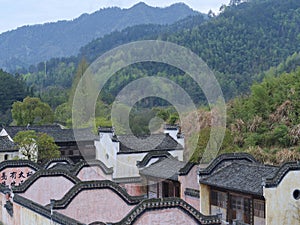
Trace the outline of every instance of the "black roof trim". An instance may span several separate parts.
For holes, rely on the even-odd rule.
[[[291,171],[295,171],[300,170],[300,162],[286,162],[288,163],[284,163],[278,170],[272,178],[267,178],[265,182],[265,186],[266,188],[277,187],[283,179],[287,173]]]
[[[9,187],[5,185],[4,186],[1,182],[0,185],[0,192],[2,192],[4,194],[11,191]]]
[[[184,167],[179,170],[179,176],[183,176],[188,174],[194,166],[199,165],[197,164],[192,162],[188,162]]]
[[[121,178],[113,178],[113,182],[120,184],[124,183],[128,184],[129,183],[140,183],[142,182],[142,178],[140,177],[123,177]]]
[[[62,176],[66,178],[72,182],[72,183],[76,184],[80,182],[80,179],[65,170],[49,170],[41,169],[28,178],[25,182],[18,186],[13,186],[12,188],[14,192],[19,193],[23,193],[37,180],[42,177],[45,177]]]
[[[200,198],[200,191],[195,189],[187,188],[186,188],[184,192],[185,195],[197,198]]]
[[[160,151],[162,152],[167,151],[171,152],[172,151],[176,151],[183,150],[183,148],[181,147],[179,147],[175,149],[174,148],[159,150],[152,150],[142,151],[138,151],[122,152],[117,152],[117,155],[121,155],[124,154],[122,155],[131,154],[136,154],[145,153],[149,153],[153,151]]]
[[[53,163],[67,163],[69,165],[74,165],[74,163],[70,158],[64,157],[66,158],[53,158],[46,161],[42,164],[42,166],[44,169],[48,169],[49,166]]]
[[[97,166],[107,175],[113,174],[113,167],[108,168],[104,163],[99,160],[90,160],[84,161],[86,160],[82,161],[81,161],[76,164],[75,164],[74,168],[71,172],[75,175],[78,175],[82,168],[87,167]]]
[[[13,200],[14,202],[27,208],[49,219],[53,218],[52,219],[54,222],[65,225],[84,225],[84,224],[78,221],[66,216],[62,214],[54,211],[51,217],[51,211],[49,207],[46,207],[32,201],[21,196],[17,194],[15,194]]]
[[[41,169],[41,167],[37,164],[29,160],[7,160],[0,163],[0,171],[5,169],[7,168],[24,167],[29,167],[34,170],[37,171]]]
[[[96,221],[89,224],[90,225],[106,225],[108,224],[98,221]]]
[[[235,160],[244,160],[253,163],[258,163],[253,156],[247,153],[226,153],[221,155],[220,155],[211,162],[205,169],[201,170],[199,170],[198,175],[203,176],[210,175],[219,165],[225,161],[231,161],[231,162]]]
[[[110,126],[104,126],[102,127],[98,127],[98,132],[101,133],[99,132],[104,133],[113,133],[114,132],[114,128]]]
[[[144,158],[140,161],[136,161],[138,162],[136,164],[138,168],[140,168],[144,167],[149,163],[151,159],[156,158],[167,158],[174,157],[167,151],[150,151],[150,152],[146,154]]]
[[[216,225],[221,224],[221,219],[217,216],[205,216],[186,202],[179,198],[165,198],[163,199],[148,199],[143,201],[133,209],[132,209],[126,217],[119,222],[115,223],[111,223],[114,225],[128,225],[133,224],[134,220],[135,221],[143,214],[147,211],[151,211],[156,210],[170,208],[178,208],[193,218],[197,223],[201,224],[205,224]]]
[[[63,198],[59,200],[56,200],[54,204],[54,209],[65,209],[80,192],[85,190],[102,189],[109,189],[116,193],[118,195],[129,205],[135,205],[145,199],[145,197],[143,196],[131,196],[121,187],[117,184],[111,181],[107,180],[102,180],[104,181],[90,181],[80,182],[73,186]]]
[[[164,126],[164,130],[178,130],[179,129],[179,125],[177,125],[165,124]]]

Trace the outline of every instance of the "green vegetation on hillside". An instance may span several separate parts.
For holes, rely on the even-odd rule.
[[[0,124],[4,125],[9,123],[11,120],[11,114],[10,112],[13,102],[17,101],[21,101],[28,93],[28,91],[26,85],[21,76],[14,76],[8,73],[7,73],[0,69]]]
[[[47,62],[47,71],[45,76],[45,62],[41,63],[37,66],[32,66],[25,76],[28,85],[34,87],[37,92],[41,92],[42,101],[47,101],[52,107],[62,104],[61,99],[65,96],[65,92],[58,91],[61,95],[59,104],[49,103],[50,98],[46,98],[49,87],[65,89],[71,87],[77,66],[83,57],[90,63],[105,52],[119,45],[138,40],[156,39],[170,41],[187,47],[197,54],[214,70],[227,101],[238,95],[250,92],[249,88],[253,82],[262,80],[264,76],[264,71],[279,64],[300,49],[300,26],[300,2],[296,0],[283,1],[279,0],[262,0],[260,1],[251,1],[239,4],[233,3],[229,6],[223,8],[220,15],[207,20],[202,16],[193,16],[168,26],[152,25],[141,25],[127,28],[121,31],[117,31],[96,40],[81,48],[80,53],[77,57],[51,60]],[[122,87],[134,79],[146,75],[155,75],[159,74],[176,81],[179,85],[188,90],[194,101],[199,105],[205,103],[204,98],[200,90],[178,71],[167,65],[158,67],[151,63],[140,65],[135,65],[117,74],[118,79],[112,79],[107,86],[107,93],[112,94],[108,99],[111,100]],[[103,99],[105,103],[110,103],[107,99]]]
[[[280,163],[280,158],[300,159],[300,106],[299,102],[300,96],[300,67],[289,73],[285,73],[278,75],[276,71],[281,70],[282,64],[276,69],[268,72],[268,76],[260,83],[252,85],[251,90],[251,94],[247,97],[239,97],[230,102],[228,108],[229,115],[228,120],[228,124],[235,138],[235,144],[242,149],[247,149],[251,152],[259,156],[261,160]],[[282,155],[282,149],[286,152]],[[275,157],[279,154],[278,158]]]

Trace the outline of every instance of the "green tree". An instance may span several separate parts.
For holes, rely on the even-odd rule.
[[[66,125],[69,126],[71,125],[72,115],[72,111],[71,107],[69,103],[64,103],[60,105],[55,109],[54,118],[55,116],[55,121]]]
[[[18,132],[14,138],[15,143],[17,143],[20,149],[20,151],[26,159],[34,161],[38,160],[37,159],[37,149],[36,142],[37,136],[35,131],[29,130],[27,131],[22,131]]]
[[[60,153],[59,148],[56,144],[55,145],[54,138],[44,133],[38,133],[37,136],[36,144],[38,149],[38,156],[37,160],[40,162],[46,159],[56,158],[60,157]]]
[[[47,104],[43,102],[38,98],[36,98],[26,97],[23,101],[22,103],[18,101],[14,103],[11,110],[13,119],[13,123],[20,126],[24,126],[29,124],[32,125],[38,125],[49,124],[53,123],[54,119],[54,114],[50,106]]]
[[[42,161],[46,159],[55,158],[60,157],[60,153],[59,148],[55,143],[53,137],[50,136],[44,133],[36,133],[36,132],[32,130],[28,130],[26,131],[21,131],[17,133],[14,139],[14,140],[18,145],[20,149],[21,152],[26,159],[34,161]]]

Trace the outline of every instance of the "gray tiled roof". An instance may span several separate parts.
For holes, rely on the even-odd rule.
[[[11,138],[14,138],[16,134],[20,131],[33,130],[37,132],[45,133],[54,138],[54,139],[56,143],[61,142],[71,142],[76,141],[74,135],[73,129],[63,129],[58,125],[45,125],[41,126],[9,126],[4,128]],[[78,129],[77,128],[76,133],[79,138],[77,141],[93,141],[96,137],[91,131],[91,129],[87,128],[81,128],[83,129]]]
[[[185,162],[179,161],[175,159],[166,158],[158,161],[145,168],[140,170],[140,174],[146,176],[154,177],[158,178],[175,180],[176,182],[178,179],[179,170],[185,167],[187,163]]]
[[[0,152],[14,151],[18,151],[18,146],[13,142],[6,136],[0,136]]]
[[[36,131],[36,132],[51,133],[55,133],[60,131],[61,129],[62,128],[58,125],[45,125],[41,126],[10,126],[4,127],[4,128],[8,134],[11,138],[14,138],[17,133],[21,131],[32,130]]]
[[[240,163],[234,162],[226,166],[205,177],[200,177],[199,181],[200,183],[209,185],[230,190],[235,191],[251,194],[262,196],[263,194],[263,188],[262,183],[266,178],[273,177],[278,170],[278,167],[263,165],[256,163]]]
[[[120,143],[120,152],[118,153],[126,153],[143,152],[147,152],[155,150],[157,151],[172,150],[179,150],[183,149],[182,145],[181,145],[168,134],[153,134],[149,136],[143,136],[137,137],[133,135],[121,135],[117,136],[117,139]]]

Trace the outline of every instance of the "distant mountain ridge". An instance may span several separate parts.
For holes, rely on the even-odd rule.
[[[70,87],[79,62],[84,58],[89,64],[102,54],[120,45],[140,40],[152,40],[156,39],[175,43],[189,48],[203,59],[214,72],[222,88],[226,101],[240,94],[248,93],[250,85],[256,81],[260,81],[265,77],[264,72],[272,66],[276,66],[290,56],[299,51],[300,47],[300,0],[294,0],[284,1],[280,0],[253,0],[237,5],[227,6],[218,16],[207,19],[202,15],[188,17],[171,25],[139,25],[127,28],[121,31],[114,32],[101,38],[96,39],[81,48],[79,55],[68,58],[58,58],[47,61],[47,76],[45,76],[45,63],[41,62],[25,71],[21,71],[28,85],[33,87],[37,90],[42,90],[46,92],[49,87],[66,89]],[[179,79],[179,84],[188,86],[188,90],[196,101],[205,101],[196,90],[196,86],[192,87],[190,82],[180,78],[179,73],[167,67],[149,65],[137,68],[139,71],[134,74],[143,74],[143,70],[153,74],[161,73],[172,76],[174,80]],[[133,80],[125,74],[122,79],[114,79],[112,87],[107,89],[115,95],[124,85]]]
[[[53,23],[47,23],[42,25],[24,26],[15,30],[0,34],[0,67],[11,72],[20,67],[25,67],[55,57],[65,57],[77,54],[80,48],[92,40],[103,36],[117,30],[121,30],[130,26],[142,24],[171,24],[188,16],[201,14],[193,10],[183,3],[177,3],[165,8],[152,7],[141,2],[128,9],[123,9],[116,7],[102,9],[92,14],[84,14],[76,19],[69,21],[60,21]]]

